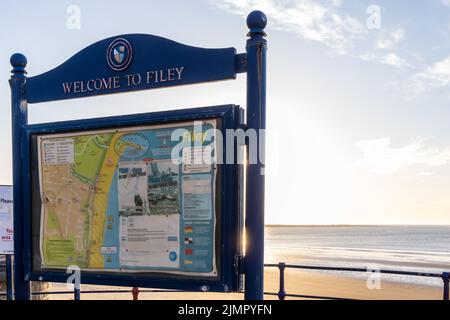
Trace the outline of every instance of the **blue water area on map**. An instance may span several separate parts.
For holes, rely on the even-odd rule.
[[[120,252],[119,233],[119,209],[117,193],[117,171],[112,180],[111,185],[109,190],[107,212],[106,218],[106,222],[104,228],[104,232],[103,247],[116,247],[117,249],[116,254],[110,254],[104,255],[104,265],[105,269],[116,269],[120,268],[119,256]],[[112,221],[110,221],[110,217],[112,217]]]
[[[123,151],[122,157],[129,159],[135,159],[147,155],[149,147],[149,141],[146,136],[140,133],[129,133],[124,135],[119,139],[127,143],[130,143],[130,146],[126,146]],[[134,147],[133,145],[138,145],[139,148]]]
[[[176,130],[185,130],[191,133],[195,130],[201,130],[199,129],[195,129],[193,125],[181,127],[171,128],[140,130],[137,132],[131,132],[121,137],[121,140],[142,146],[142,149],[136,150],[135,148],[129,147],[125,148],[123,156],[121,157],[121,161],[126,161],[131,159],[136,161],[146,159],[144,158],[163,159],[171,159],[171,154],[173,147],[179,144],[179,140],[172,141],[172,133]],[[211,131],[206,131],[214,127],[210,124],[203,124],[201,128],[202,132],[208,132],[202,145],[207,145],[211,143],[212,137]],[[183,146],[188,147],[193,146],[193,141],[187,140],[182,142]]]

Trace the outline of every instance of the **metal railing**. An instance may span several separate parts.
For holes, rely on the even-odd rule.
[[[265,264],[265,268],[278,268],[279,272],[279,290],[277,293],[273,292],[264,292],[265,295],[278,296],[279,300],[285,300],[287,297],[313,299],[334,300],[352,300],[352,299],[336,297],[295,294],[286,292],[285,283],[285,269],[296,269],[322,271],[347,272],[366,273],[371,269],[363,268],[332,267],[305,265],[297,265],[282,263],[283,262],[276,264]],[[38,292],[33,292],[32,295],[51,295],[74,294],[74,300],[81,300],[81,293],[85,294],[116,293],[131,293],[134,300],[139,300],[139,293],[154,293],[181,292],[176,290],[150,289],[140,289],[135,287],[128,290],[89,290],[81,291],[78,289],[74,289],[74,291],[60,291]],[[450,272],[436,273],[405,271],[380,269],[375,272],[382,274],[401,275],[417,277],[440,278],[443,282],[443,300],[449,300]],[[13,296],[11,288],[11,284],[8,284],[8,293],[0,293],[0,297],[6,296],[8,300],[12,300]]]
[[[295,265],[283,263],[282,262],[277,264],[265,264],[265,267],[270,268],[279,268],[279,292],[275,293],[267,292],[268,295],[277,295],[280,300],[285,300],[286,297],[297,297],[304,298],[342,300],[342,298],[331,297],[311,296],[286,293],[285,286],[285,269],[287,268],[309,270],[324,271],[347,272],[355,272],[366,273],[371,269],[363,268],[333,267],[302,265]],[[449,292],[450,272],[436,273],[406,271],[380,269],[375,272],[382,274],[401,275],[417,277],[440,278],[443,282],[443,300],[449,300]],[[350,300],[349,298],[344,300]]]

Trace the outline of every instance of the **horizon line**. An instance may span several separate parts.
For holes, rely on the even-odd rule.
[[[441,227],[450,227],[450,224],[265,224],[265,227],[379,227],[398,226],[411,227],[418,226]]]

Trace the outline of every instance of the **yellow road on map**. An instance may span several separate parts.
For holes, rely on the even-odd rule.
[[[125,134],[123,133],[116,133],[113,137],[104,159],[103,163],[99,172],[97,185],[96,186],[97,189],[94,196],[92,210],[93,214],[92,218],[91,245],[89,251],[89,255],[88,264],[89,268],[104,268],[103,256],[101,253],[101,247],[103,242],[105,221],[106,221],[106,212],[108,204],[108,196],[111,183],[117,169],[119,159],[124,148],[120,148],[120,150],[115,150],[114,146],[118,140]]]

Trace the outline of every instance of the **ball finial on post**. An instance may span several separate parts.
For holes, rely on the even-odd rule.
[[[250,30],[250,35],[253,34],[261,34],[265,35],[264,30],[267,24],[267,19],[266,15],[262,12],[257,10],[251,12],[248,16],[246,21],[247,25]]]
[[[10,62],[13,68],[11,72],[14,74],[26,74],[25,68],[27,65],[27,60],[25,56],[23,54],[19,53],[16,53],[12,55],[10,59]]]

